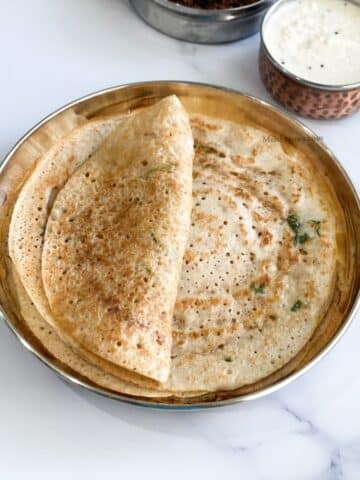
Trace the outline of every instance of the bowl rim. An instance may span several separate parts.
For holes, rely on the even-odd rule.
[[[222,17],[234,14],[227,19],[235,18],[236,14],[240,14],[249,10],[253,7],[259,6],[267,2],[269,0],[255,0],[249,4],[236,7],[220,9],[204,9],[185,6],[169,0],[149,0],[154,3],[176,13],[182,14],[190,16],[215,17]]]
[[[225,400],[199,401],[189,404],[167,402],[166,399],[159,401],[153,399],[141,397],[134,397],[108,390],[102,387],[93,385],[67,372],[55,365],[53,361],[37,350],[13,324],[8,317],[2,304],[0,302],[0,316],[22,345],[31,353],[66,382],[80,387],[108,398],[127,403],[152,408],[167,410],[191,410],[212,408],[246,402],[264,397],[286,386],[306,373],[329,353],[349,328],[360,306],[360,287],[355,296],[348,314],[335,334],[316,356],[300,369],[266,387],[254,392],[236,396]],[[108,94],[119,90],[137,87],[169,85],[193,86],[202,87],[242,96],[268,109],[298,127],[329,155],[346,181],[360,213],[360,197],[350,177],[335,155],[314,132],[303,123],[276,106],[254,96],[231,88],[206,83],[190,81],[164,80],[160,81],[152,81],[136,82],[118,85],[96,91],[78,98],[65,104],[46,116],[26,132],[15,144],[5,156],[0,166],[0,176],[4,169],[20,146],[34,133],[51,119],[67,110],[93,98]]]
[[[276,60],[270,52],[266,44],[264,31],[266,24],[269,20],[283,4],[293,2],[298,0],[278,0],[269,8],[262,19],[259,32],[260,34],[260,46],[264,51],[267,57],[276,69],[280,71],[284,75],[302,86],[319,90],[333,92],[339,92],[360,89],[360,78],[358,82],[336,85],[327,84],[323,84],[305,79],[293,73],[287,69]],[[354,0],[345,0],[348,2],[352,3],[360,8],[360,4]]]

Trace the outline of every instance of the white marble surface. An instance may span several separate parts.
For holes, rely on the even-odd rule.
[[[360,320],[359,316],[335,349],[314,369],[299,380],[275,394],[256,402],[216,410],[188,413],[159,412],[121,404],[70,388],[23,349],[4,325],[0,323],[0,375],[2,388],[0,399],[0,479],[76,479],[131,478],[166,479],[202,478],[206,479],[235,478],[250,480],[360,480]],[[225,46],[197,46],[172,40],[150,29],[135,16],[125,0],[1,0],[0,59],[1,82],[0,101],[0,156],[4,155],[20,135],[45,115],[70,100],[101,88],[134,81],[160,79],[179,79],[208,82],[232,87],[270,100],[258,77],[256,58],[259,40],[257,36],[239,43]],[[338,155],[359,188],[360,181],[360,114],[335,122],[306,121]]]

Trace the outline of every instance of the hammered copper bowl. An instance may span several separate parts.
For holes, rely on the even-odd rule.
[[[305,80],[295,75],[288,71],[274,59],[267,48],[264,38],[264,27],[269,19],[278,9],[283,3],[294,0],[281,0],[269,9],[263,20],[260,31],[261,39],[259,58],[259,69],[261,78],[270,95],[289,110],[294,112],[299,115],[316,119],[337,119],[354,113],[360,109],[360,81],[356,84],[332,86],[319,84]]]

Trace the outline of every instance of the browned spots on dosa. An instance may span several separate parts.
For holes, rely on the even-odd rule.
[[[191,249],[187,249],[184,255],[184,257],[185,265],[194,261],[197,256]]]
[[[269,200],[264,200],[263,203],[264,207],[265,207],[276,212],[277,213],[281,216],[284,216],[284,210],[283,206],[278,197],[274,196],[273,196],[268,199]]]
[[[310,279],[305,282],[305,295],[304,293],[305,298],[309,299],[314,297],[316,295],[316,291],[315,284],[314,280]]]
[[[321,236],[319,240],[320,243],[322,247],[328,248],[331,244],[329,240],[323,236]]]
[[[201,337],[208,337],[223,338],[225,334],[233,335],[243,328],[241,323],[236,323],[231,321],[227,321],[225,326],[219,327],[205,327],[197,330],[185,331],[179,331],[173,330],[172,334],[174,338],[178,345],[180,344],[179,339],[184,338],[195,340]]]
[[[260,275],[253,279],[251,283],[251,287],[253,288],[257,285],[263,285],[267,286],[270,282],[270,278],[268,274],[265,273],[265,274]]]
[[[269,258],[267,258],[259,261],[259,264],[260,270],[262,273],[267,275],[268,269],[273,263],[273,259]]]
[[[292,236],[288,233],[286,233],[280,250],[278,254],[277,263],[277,268],[279,272],[286,272],[289,270],[290,266],[298,262],[299,258],[299,252],[293,248],[293,240]]]
[[[255,163],[255,161],[253,157],[243,157],[243,156],[236,154],[238,155],[232,155],[231,158],[232,162],[238,166],[244,166],[251,165]]]
[[[301,193],[299,193],[298,191],[291,194],[291,200],[293,203],[297,203],[299,201],[301,197]]]
[[[156,341],[159,345],[163,345],[165,342],[165,336],[158,331],[155,332],[156,337]]]
[[[251,291],[247,288],[241,288],[243,289],[238,289],[233,292],[232,295],[234,299],[239,300],[243,299],[249,296],[250,292]]]
[[[214,215],[203,212],[195,212],[197,213],[193,213],[193,219],[196,223],[198,225],[204,225],[206,226],[215,223],[217,219],[218,218]]]
[[[244,186],[248,186],[248,184],[250,185],[251,180],[249,176],[246,174],[242,172],[234,171],[230,171],[230,174],[235,177],[239,180],[241,180],[244,184]]]
[[[248,315],[244,321],[244,326],[245,330],[252,330],[261,328],[263,325],[263,320],[257,315],[258,316],[252,315]]]
[[[240,222],[239,224],[239,228],[244,237],[246,237],[248,233],[246,228],[243,223]]]
[[[196,154],[201,153],[199,154],[207,155],[211,155],[211,154],[221,158],[225,158],[226,157],[225,153],[218,150],[215,147],[198,142],[200,141],[195,141],[194,147],[195,149]]]
[[[178,300],[175,305],[175,311],[184,311],[192,307],[200,309],[204,309],[220,305],[222,305],[229,300],[228,297],[212,297],[203,299],[195,297],[191,297],[182,300]]]
[[[284,215],[284,210],[283,205],[277,196],[269,196],[260,191],[258,187],[254,184],[252,180],[248,175],[242,174],[235,175],[243,185],[239,186],[233,189],[235,195],[241,197],[246,200],[253,198],[258,198],[264,207],[271,212],[275,213],[279,215]],[[265,219],[263,216],[262,220],[271,220],[272,216]],[[234,177],[236,172],[233,172]]]
[[[258,212],[254,211],[252,212],[251,213],[251,214],[253,218],[255,221],[256,222],[261,222],[265,221],[265,217],[259,214]]]
[[[263,246],[269,245],[271,243],[273,236],[270,231],[269,231],[266,229],[262,231],[262,235],[260,245]]]
[[[250,200],[252,197],[252,195],[248,192],[242,188],[240,187],[234,189],[234,195],[240,197],[245,200]]]
[[[216,131],[220,129],[220,126],[212,124],[196,118],[195,118],[191,120],[191,126],[200,130],[205,132],[210,130],[211,131]]]

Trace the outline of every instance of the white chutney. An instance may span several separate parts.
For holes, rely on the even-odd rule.
[[[336,0],[292,0],[282,4],[268,19],[264,27],[263,38],[266,46],[273,58],[287,70],[299,77],[312,82],[327,85],[345,85],[360,82],[360,6],[346,1]]]

